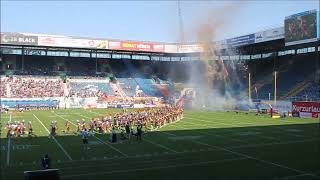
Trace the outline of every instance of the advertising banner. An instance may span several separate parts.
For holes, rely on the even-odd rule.
[[[268,30],[255,33],[255,43],[265,42],[268,41],[280,39],[284,38],[284,27],[278,27],[280,28],[275,28]]]
[[[225,40],[227,41],[227,45],[230,47],[236,47],[250,44],[254,44],[255,42],[255,34],[250,34],[248,35],[242,36],[234,38],[229,39]]]
[[[171,45],[165,45],[165,49],[164,52],[167,53],[177,53],[178,51],[178,47],[179,46],[175,45],[169,44]]]
[[[39,36],[38,39],[38,45],[45,46],[64,47],[84,48],[91,48],[104,49],[108,49],[108,41],[106,40],[98,40],[84,39],[80,39],[68,37],[59,37],[43,36]]]
[[[312,42],[317,40],[317,26],[318,28],[317,21],[317,11],[315,10],[310,10],[312,11],[307,11],[289,16],[285,18],[285,44],[286,46],[290,45],[294,45],[296,44]]]
[[[119,50],[136,51],[156,52],[165,52],[165,48],[164,44],[160,44],[145,42],[140,42],[122,41],[117,41],[109,40],[108,45],[108,49]]]
[[[38,45],[38,38],[37,36],[22,34],[24,33],[1,33],[1,42],[0,44],[8,44],[25,45]]]
[[[89,107],[93,108],[97,106],[97,98],[83,98],[71,97],[69,100],[70,108],[89,108]]]
[[[203,52],[203,47],[199,44],[191,44],[187,45],[179,45],[178,48],[178,53],[190,53]]]
[[[228,48],[227,45],[227,41],[225,40],[219,40],[221,41],[214,42],[214,45],[216,49],[227,49]]]
[[[292,102],[292,110],[294,114],[298,114],[300,116],[298,117],[306,118],[310,117],[314,118],[318,118],[320,114],[320,102]]]

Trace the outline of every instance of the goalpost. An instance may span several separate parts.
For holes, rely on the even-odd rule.
[[[281,117],[281,116],[278,112],[277,113],[273,107],[271,102],[256,102],[256,104],[260,105],[258,104],[267,105],[268,107],[268,109],[261,109],[263,110],[267,110],[263,113],[270,114],[270,117],[274,119],[277,119]]]

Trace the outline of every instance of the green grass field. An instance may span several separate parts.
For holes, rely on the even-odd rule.
[[[1,180],[14,180],[23,179],[23,171],[40,169],[40,157],[47,153],[51,156],[53,168],[60,168],[61,179],[69,180],[74,179],[78,180],[85,179],[95,180],[100,179],[144,179],[149,178],[154,180],[161,179],[251,179],[259,180],[264,179],[320,179],[320,130],[317,119],[306,119],[290,118],[283,120],[251,114],[228,112],[185,112],[183,119],[175,123],[167,125],[157,131],[149,132],[143,136],[143,142],[137,142],[134,138],[123,143],[109,144],[109,135],[98,135],[88,137],[90,149],[86,150],[83,147],[81,137],[73,135],[64,135],[61,131],[67,118],[74,123],[79,119],[86,119],[116,110],[104,109],[88,110],[74,109],[72,110],[39,111],[30,111],[22,113],[12,113],[11,121],[19,120],[32,121],[36,137],[6,138],[6,131],[2,125],[1,140]],[[52,120],[58,120],[59,134],[55,139],[48,139],[48,130]],[[10,119],[10,114],[1,114],[1,122],[3,126]],[[76,127],[72,125],[72,131]]]

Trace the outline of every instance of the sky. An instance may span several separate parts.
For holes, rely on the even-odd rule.
[[[243,0],[231,1],[224,0],[208,1],[202,1],[180,0],[181,19],[178,13],[178,1],[158,1],[154,0],[146,1],[101,1],[56,1],[52,0],[36,1],[30,1],[22,0],[18,1],[10,0],[1,0],[1,32],[22,32],[87,37],[110,39],[135,40],[161,42],[175,42],[179,41],[180,27],[180,21],[183,25],[182,28],[186,38],[189,41],[197,41],[197,33],[203,24],[212,22],[215,29],[213,40],[220,40],[248,34],[274,27],[278,27],[283,26],[285,16],[313,9],[319,9],[319,0],[269,0],[265,1],[259,0],[241,1]]]

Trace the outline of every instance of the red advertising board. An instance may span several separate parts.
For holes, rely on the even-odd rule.
[[[299,115],[299,117],[314,118],[318,118],[320,114],[320,102],[292,102],[292,110],[293,112],[297,112]]]
[[[120,50],[137,51],[158,52],[164,52],[165,49],[163,44],[158,44],[146,42],[140,42],[122,41],[112,41],[112,40],[107,43],[109,43],[108,47],[110,48],[108,49]]]

